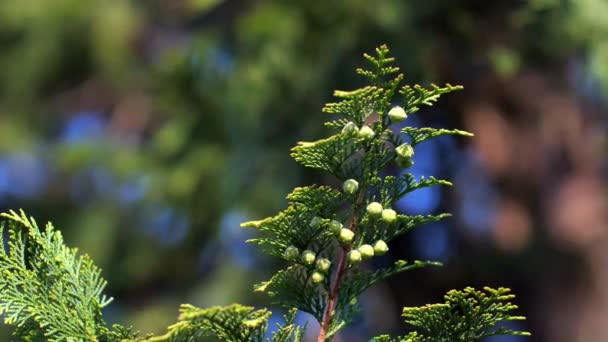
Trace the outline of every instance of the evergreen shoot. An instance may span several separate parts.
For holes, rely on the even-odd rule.
[[[442,95],[463,88],[451,85],[424,87],[406,85],[386,46],[380,46],[374,56],[364,54],[369,68],[356,71],[368,81],[368,85],[351,91],[335,91],[336,102],[328,104],[322,109],[333,118],[325,125],[334,132],[329,137],[311,142],[300,142],[292,150],[292,157],[301,165],[328,173],[342,184],[338,189],[324,184],[296,188],[287,196],[288,208],[271,217],[242,224],[259,230],[259,237],[248,241],[259,246],[264,253],[283,259],[287,265],[268,280],[254,286],[254,291],[266,293],[274,304],[287,310],[284,324],[268,328],[271,311],[236,304],[205,309],[186,304],[181,307],[177,323],[170,326],[165,334],[158,336],[142,336],[122,326],[107,327],[102,317],[102,309],[112,301],[102,293],[106,285],[99,270],[87,255],[78,256],[77,250],[65,246],[61,234],[49,222],[44,230],[39,229],[34,219],[14,210],[1,215],[5,222],[0,226],[4,243],[0,255],[0,311],[6,324],[14,326],[14,337],[20,341],[197,341],[209,336],[232,342],[265,341],[303,341],[306,327],[294,324],[297,310],[307,312],[317,319],[320,325],[317,342],[329,341],[353,320],[361,310],[358,299],[366,289],[398,273],[442,265],[432,260],[398,260],[390,267],[370,270],[367,260],[386,254],[389,250],[391,241],[425,224],[447,218],[449,214],[410,216],[392,210],[395,203],[414,191],[431,186],[450,186],[451,182],[431,177],[417,179],[406,170],[414,164],[416,145],[446,135],[473,136],[467,132],[458,130],[406,127],[396,131],[393,124],[405,120],[425,106],[432,106]],[[501,322],[526,319],[511,313],[518,307],[510,302],[514,297],[507,288],[465,289],[461,291],[453,290],[446,294],[443,303],[403,309],[403,318],[412,331],[403,337],[377,336],[377,342],[398,341],[468,342],[495,335],[530,335],[502,327]],[[396,168],[404,171],[386,175]]]

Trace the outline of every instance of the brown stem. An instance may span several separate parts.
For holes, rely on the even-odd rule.
[[[318,338],[317,342],[325,342],[330,323],[333,317],[334,313],[335,306],[337,299],[338,292],[342,277],[346,268],[345,267],[346,252],[342,249],[338,265],[338,270],[330,291],[327,305],[324,313]]]
[[[346,245],[340,252],[337,268],[337,272],[330,290],[328,297],[328,302],[323,315],[323,319],[320,326],[320,331],[318,337],[317,342],[325,342],[329,328],[330,323],[335,313],[335,308],[338,296],[338,292],[341,284],[342,278],[348,266],[346,259],[347,255],[351,248],[351,245]],[[364,191],[361,191],[355,205],[353,215],[350,224],[350,230],[355,233],[357,221],[357,214]]]

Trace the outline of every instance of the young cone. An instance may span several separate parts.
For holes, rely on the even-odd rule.
[[[390,119],[392,123],[397,123],[407,119],[407,115],[405,111],[402,107],[398,106],[395,106],[390,110],[388,114]]]
[[[382,214],[383,208],[381,204],[377,202],[372,202],[370,203],[369,203],[366,209],[367,213],[370,217],[377,218],[381,216]]]
[[[308,265],[312,265],[315,261],[316,255],[313,251],[309,250],[306,250],[302,252],[301,259],[304,264]]]

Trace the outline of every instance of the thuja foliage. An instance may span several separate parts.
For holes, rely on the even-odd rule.
[[[392,240],[422,225],[446,218],[449,214],[412,216],[398,213],[391,208],[396,201],[421,188],[440,185],[451,186],[450,182],[432,177],[417,179],[405,171],[391,175],[388,171],[395,167],[406,170],[413,166],[416,145],[444,135],[473,135],[461,130],[407,127],[395,132],[393,124],[405,120],[424,106],[431,106],[443,94],[458,90],[460,86],[432,86],[428,89],[417,85],[402,85],[403,78],[385,46],[380,46],[374,56],[364,55],[371,67],[356,71],[370,82],[367,86],[351,91],[335,91],[338,102],[326,104],[323,111],[335,118],[325,124],[335,133],[329,137],[313,142],[300,142],[291,152],[297,163],[331,174],[343,184],[340,188],[316,185],[297,188],[287,196],[288,207],[273,217],[244,223],[243,227],[253,227],[260,231],[260,236],[250,241],[272,256],[284,259],[289,265],[264,282],[254,286],[255,291],[268,294],[275,304],[286,308],[285,322],[269,330],[270,311],[236,304],[223,307],[201,308],[186,304],[181,306],[178,322],[170,326],[162,336],[141,335],[121,326],[106,327],[101,310],[112,301],[103,294],[106,283],[90,258],[65,245],[60,232],[49,223],[43,231],[26,213],[11,211],[3,214],[2,235],[4,243],[0,252],[0,310],[6,324],[14,326],[14,337],[21,341],[198,341],[210,336],[232,342],[259,341],[303,341],[306,326],[298,326],[294,321],[298,310],[310,313],[320,324],[318,341],[329,341],[360,312],[358,298],[366,289],[395,274],[425,267],[440,266],[439,262],[398,260],[390,267],[374,269],[364,261],[387,253]],[[510,303],[514,296],[505,288],[466,289],[447,292],[444,303],[403,309],[403,318],[413,331],[403,337],[377,336],[375,341],[476,341],[483,337],[503,334],[529,335],[501,327],[500,322],[525,319],[510,313],[518,307]]]

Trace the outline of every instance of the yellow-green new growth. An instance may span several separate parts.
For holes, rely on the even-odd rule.
[[[371,245],[367,244],[366,244],[359,246],[358,250],[361,256],[361,258],[365,260],[366,259],[372,258],[374,255],[374,249]]]
[[[387,223],[392,223],[396,221],[397,219],[397,214],[395,210],[389,208],[387,209],[383,209],[381,214],[382,218],[383,221]]]
[[[353,265],[355,265],[361,262],[363,258],[362,257],[361,253],[357,250],[351,250],[347,255],[348,262]]]
[[[379,240],[375,242],[373,246],[374,254],[377,255],[381,256],[387,253],[389,249],[387,244],[382,240]]]
[[[315,262],[316,255],[313,251],[309,250],[306,250],[302,252],[301,256],[301,260],[304,264],[311,265]]]
[[[383,211],[383,208],[381,204],[377,202],[372,202],[370,203],[369,203],[366,209],[367,213],[370,217],[377,218],[381,216]]]
[[[349,244],[353,241],[354,236],[354,232],[349,229],[345,228],[342,228],[340,231],[339,235],[339,239],[342,243]]]
[[[354,179],[347,179],[343,184],[343,190],[348,194],[353,194],[358,191],[359,185],[359,183]]]
[[[329,270],[331,266],[331,262],[329,259],[325,258],[321,258],[316,261],[316,270],[321,271],[319,272],[325,273]]]
[[[19,327],[30,326],[37,329],[34,335],[41,339],[51,341],[70,340],[68,339],[94,341],[109,332],[101,317],[101,309],[109,304],[112,299],[102,294],[107,282],[100,276],[101,271],[87,255],[77,256],[77,249],[65,247],[61,232],[54,229],[51,223],[47,224],[44,230],[40,230],[35,220],[22,212],[11,211],[0,215],[5,220],[0,226],[0,234],[3,238],[0,250],[0,312],[4,317],[5,323]],[[4,233],[8,227],[8,240],[4,239]],[[26,333],[21,329],[17,329],[17,334]]]
[[[391,119],[391,123],[397,123],[407,119],[407,115],[402,107],[398,106],[396,106],[392,108],[391,109],[388,113],[389,118]]]
[[[324,275],[320,272],[318,271],[314,271],[311,276],[311,281],[316,284],[320,283],[325,279]]]
[[[361,127],[358,133],[358,136],[363,139],[368,140],[374,137],[375,133],[373,129],[366,125],[365,125]]]

